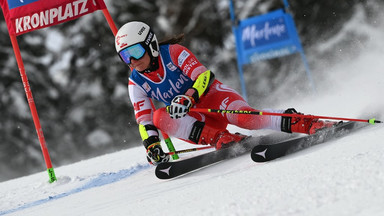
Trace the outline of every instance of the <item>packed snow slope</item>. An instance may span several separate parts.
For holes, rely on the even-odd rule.
[[[0,215],[32,215],[36,216],[51,215],[191,215],[309,215],[335,215],[339,216],[362,215],[384,215],[384,125],[376,123],[349,135],[302,151],[274,161],[261,164],[252,162],[248,154],[243,156],[216,164],[173,180],[158,180],[154,174],[154,167],[146,163],[144,147],[130,149],[65,166],[54,168],[59,181],[49,184],[47,172],[43,172],[0,183]],[[346,57],[335,65],[323,67],[322,81],[317,83],[318,92],[315,96],[311,94],[299,101],[287,95],[280,94],[281,105],[275,109],[294,107],[301,112],[319,115],[355,118],[376,118],[383,121],[384,105],[383,95],[384,89],[384,45],[382,41],[384,35],[379,31],[368,32],[372,43],[367,43],[360,54],[351,58]],[[256,136],[261,133],[269,133],[269,131],[253,132],[231,127],[231,131],[238,131]],[[176,148],[181,149],[193,146],[174,140]],[[193,154],[182,154],[182,158],[189,158]],[[363,31],[372,31],[368,28]]]
[[[248,154],[231,160],[225,161],[173,180],[158,180],[154,174],[154,168],[146,163],[144,148],[139,147],[95,158],[55,169],[58,181],[51,184],[47,182],[49,176],[44,172],[0,183],[0,215],[149,215],[153,214],[160,215],[304,215],[384,215],[384,128],[382,124],[375,124],[342,138],[328,142],[271,162],[260,164],[252,162]],[[356,59],[341,63],[329,71],[329,79],[317,97],[309,97],[298,103],[287,102],[281,106],[294,106],[301,111],[314,114],[349,117],[376,118],[382,120],[384,107],[382,94],[384,90],[383,55],[381,51],[363,53]],[[180,149],[192,146],[175,141],[176,148]],[[256,135],[261,132],[241,131],[241,132]],[[185,154],[180,157],[190,157],[192,154]],[[232,127],[231,131],[240,130]]]

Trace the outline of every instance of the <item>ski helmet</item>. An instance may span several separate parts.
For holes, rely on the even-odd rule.
[[[138,44],[142,45],[151,57],[151,59],[158,57],[159,53],[159,47],[156,35],[152,32],[150,27],[146,24],[142,22],[137,21],[133,21],[125,24],[119,29],[115,37],[115,47],[118,54],[124,49],[133,45]]]

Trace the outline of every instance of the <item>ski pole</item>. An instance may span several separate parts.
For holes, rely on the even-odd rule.
[[[197,112],[207,112],[222,113],[239,114],[243,114],[264,115],[278,116],[293,117],[297,117],[312,118],[327,119],[338,120],[351,121],[360,122],[364,122],[372,124],[378,123],[382,123],[384,122],[374,119],[376,118],[366,119],[357,119],[347,118],[335,117],[323,116],[309,115],[297,114],[279,113],[275,113],[259,111],[238,110],[229,110],[217,109],[197,108],[191,108],[190,111]]]
[[[169,155],[173,155],[175,154],[186,153],[196,151],[204,150],[207,149],[214,148],[214,146],[204,146],[206,147],[201,147],[188,149],[180,150],[173,152],[166,153]]]

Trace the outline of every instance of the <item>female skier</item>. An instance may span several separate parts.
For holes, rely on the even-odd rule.
[[[274,116],[244,115],[223,113],[205,113],[189,112],[190,108],[203,108],[237,110],[255,111],[236,91],[225,85],[215,78],[214,74],[201,63],[190,50],[178,44],[183,39],[183,35],[158,43],[156,36],[148,25],[142,22],[133,21],[125,24],[118,31],[115,38],[115,48],[120,57],[131,68],[131,74],[129,78],[129,96],[134,108],[135,115],[146,152],[148,161],[155,165],[162,162],[167,162],[170,157],[161,148],[158,129],[174,137],[196,144],[209,144],[219,149],[240,141],[246,137],[245,135],[231,133],[226,129],[228,124],[232,124],[242,128],[251,130],[264,129],[271,129],[291,133],[293,132],[311,134],[324,127],[331,127],[334,123],[321,121],[311,118],[298,118]],[[167,106],[154,111],[151,98],[164,103]],[[298,113],[293,109],[286,110],[268,110],[269,112],[288,113]]]

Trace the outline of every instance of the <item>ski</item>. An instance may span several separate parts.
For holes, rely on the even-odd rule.
[[[178,161],[162,163],[156,166],[155,175],[160,179],[171,179],[194,171],[216,163],[225,160],[237,157],[251,151],[251,157],[256,162],[266,162],[289,154],[311,146],[317,144],[325,142],[334,138],[342,136],[360,127],[362,125],[355,122],[346,122],[338,125],[332,128],[322,130],[312,135],[296,137],[286,140],[286,137],[277,137],[274,135],[255,137],[250,137],[239,143],[227,148],[213,151],[190,158]]]
[[[341,123],[331,128],[324,129],[314,134],[300,137],[280,142],[273,144],[261,144],[254,147],[251,152],[251,157],[253,161],[258,162],[265,162],[273,160],[287,155],[309,147],[318,144],[323,143],[330,140],[334,138],[340,137],[349,133],[360,127],[362,125],[355,122],[348,122],[346,123]]]
[[[170,179],[193,171],[204,167],[221,161],[239,156],[251,151],[254,146],[262,143],[266,143],[267,137],[260,137],[252,138],[254,137],[249,137],[244,140],[227,148],[213,151],[190,158],[178,161],[162,163],[157,166],[155,172],[156,176],[160,179]]]

